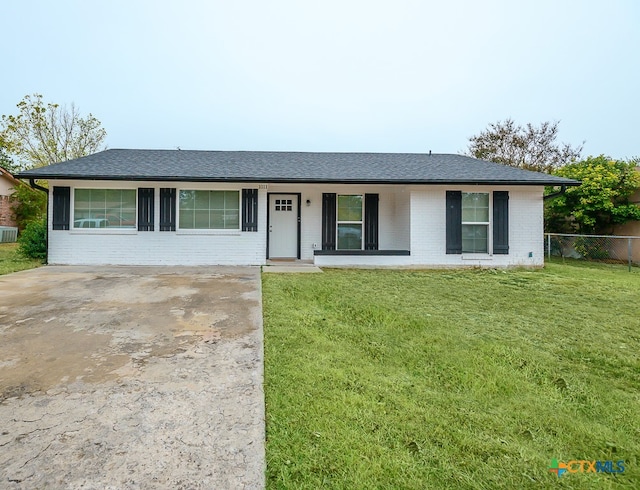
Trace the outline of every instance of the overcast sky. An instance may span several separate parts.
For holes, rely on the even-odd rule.
[[[493,122],[510,117],[520,123],[560,120],[560,140],[576,146],[586,140],[583,155],[604,153],[615,158],[640,157],[640,2],[633,0],[502,0],[434,1],[186,0],[174,1],[102,0],[4,0],[2,7],[3,53],[1,59],[0,115],[16,113],[15,105],[27,94],[40,93],[50,102],[75,103],[83,114],[95,114],[108,132],[107,143],[110,148],[166,148],[232,150],[419,152],[457,153],[466,150],[468,138]]]

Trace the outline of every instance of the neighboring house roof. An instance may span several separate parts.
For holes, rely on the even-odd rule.
[[[8,171],[2,167],[0,165],[0,175],[10,181],[10,182],[15,185],[19,185],[23,183],[15,177]]]
[[[309,183],[313,182],[326,183],[461,184],[472,183],[527,185],[579,185],[578,181],[557,177],[542,173],[528,171],[465,156],[448,154],[370,153],[269,152],[251,151],[138,150],[124,149],[109,149],[86,157],[21,172],[19,178],[105,180],[233,182]]]

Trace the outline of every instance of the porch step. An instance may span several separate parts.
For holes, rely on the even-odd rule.
[[[297,262],[290,262],[292,263],[287,263],[269,264],[262,267],[262,271],[266,273],[319,273],[323,271],[320,268],[310,263],[308,264]]]

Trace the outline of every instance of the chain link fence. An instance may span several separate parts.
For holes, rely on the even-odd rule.
[[[640,265],[640,236],[615,236],[593,235],[559,234],[545,233],[544,247],[546,256],[550,259],[552,256],[610,263],[627,264],[630,270],[633,265]]]

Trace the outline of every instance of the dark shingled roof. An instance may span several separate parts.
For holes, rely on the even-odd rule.
[[[447,154],[283,152],[241,151],[145,150],[110,149],[89,156],[21,172],[16,176],[22,178],[100,180],[167,181],[304,183],[315,182],[335,183],[456,184],[565,185],[579,185],[577,181],[520,169],[459,155]]]

